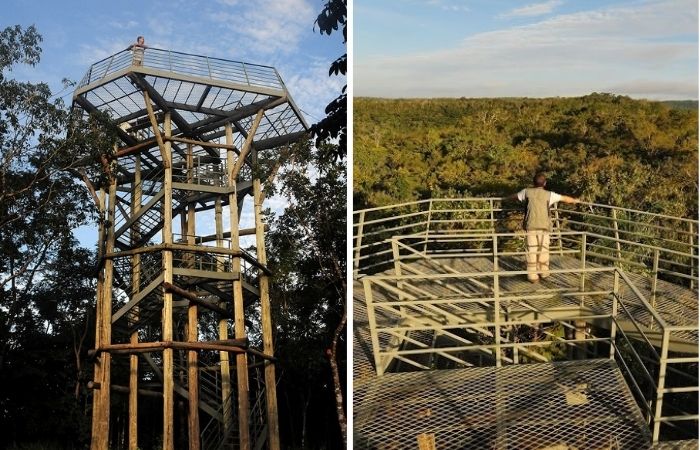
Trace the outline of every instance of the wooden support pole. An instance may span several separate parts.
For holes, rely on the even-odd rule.
[[[173,348],[165,348],[163,352],[163,450],[174,450],[174,385]],[[172,182],[171,145],[168,140],[161,148],[165,170],[164,177],[164,222],[162,232],[162,241],[167,244],[172,243],[172,207],[173,201]],[[172,293],[164,290],[163,295],[162,326],[163,341],[173,341],[173,310]],[[163,261],[164,283],[173,283],[173,256],[171,250],[163,250]],[[147,93],[144,92],[146,103],[156,135],[160,137]],[[170,114],[166,113],[164,120],[164,129],[166,137],[170,137],[171,127]],[[159,146],[163,141],[159,139]]]
[[[138,389],[138,395],[140,395],[161,398],[163,393],[144,389]],[[131,396],[131,391],[130,387],[112,384],[111,389],[116,392],[123,393],[127,393]]]
[[[170,152],[171,144],[169,139],[171,130],[170,119],[170,113],[166,113],[164,120],[164,127],[166,142],[164,140],[160,132],[148,92],[144,90],[144,98],[149,117],[161,154],[164,167],[167,169],[171,168],[171,156]],[[172,203],[166,203],[168,208]]]
[[[149,353],[174,349],[183,350],[204,350],[225,351],[239,353],[246,353],[254,350],[247,348],[247,345],[238,345],[236,340],[228,340],[224,341],[204,342],[188,342],[168,341],[146,342],[140,342],[136,344],[115,344],[102,347],[88,353],[93,354],[99,353],[106,354],[126,354]]]
[[[249,423],[249,392],[247,358],[246,354],[240,354],[236,356],[239,434],[239,449],[244,450],[250,450]],[[234,326],[236,338],[246,338],[244,315],[244,303],[241,279],[233,280]],[[239,215],[236,189],[229,196],[229,203],[231,238],[231,250],[240,250],[239,233]],[[233,134],[231,124],[227,123],[225,127],[226,144],[233,145]],[[227,150],[227,168],[234,168],[234,150]],[[240,258],[234,256],[232,267],[233,272],[240,273],[241,265]],[[233,169],[228,179],[229,186],[236,187],[236,171]],[[255,122],[248,135],[254,136],[256,129]],[[239,163],[244,159],[245,145],[239,157]]]
[[[199,379],[198,354],[196,350],[190,350],[188,353],[188,391],[189,395],[188,426],[189,450],[200,450],[200,445],[199,396]],[[187,337],[188,343],[196,343],[198,340],[198,308],[196,302],[191,302],[188,308],[188,322]],[[186,233],[188,245],[195,246],[196,225],[195,221],[196,217],[195,210],[196,204],[190,203],[187,210]],[[187,183],[193,183],[193,168],[194,164],[192,143],[188,143],[187,148]],[[190,266],[194,267],[194,261],[192,261]]]
[[[138,450],[138,444],[138,356],[134,354],[130,356],[129,395],[129,419],[128,424],[129,428],[128,439],[129,450]],[[142,198],[141,173],[141,162],[140,157],[135,157],[133,189],[131,203],[131,212],[132,216],[140,209]],[[131,278],[132,291],[131,294],[133,298],[140,290],[141,254],[136,254],[131,257],[132,280]],[[132,244],[136,243],[140,238],[140,232],[138,223],[133,225],[131,235]],[[131,334],[130,339],[130,343],[134,344],[138,343],[138,330],[134,330]],[[134,320],[138,321],[139,311],[137,305],[133,309]]]
[[[269,450],[280,450],[280,446],[277,399],[276,394],[275,364],[270,361],[265,361],[264,375],[265,379],[267,417]],[[263,352],[269,355],[274,355],[272,319],[269,291],[269,277],[264,271],[259,271],[259,284],[263,338]],[[257,260],[263,265],[267,265],[262,208],[264,198],[259,177],[254,176],[253,181],[255,225],[256,231],[256,248]],[[257,150],[252,150],[253,170],[254,174],[258,172],[258,157]]]
[[[242,148],[234,166],[229,165],[228,167],[232,169],[230,173],[230,179],[235,180],[245,161],[245,159],[249,153],[252,147],[252,142],[255,134],[264,114],[264,110],[260,109],[257,114]],[[234,142],[228,139],[229,134],[227,132],[227,144]],[[230,124],[228,124],[229,128]]]
[[[203,147],[207,147],[231,150],[237,150],[236,145],[231,145],[216,143],[217,142],[202,141],[185,138],[179,137],[170,137],[166,139],[175,142],[186,143]]]
[[[92,428],[91,431],[91,449],[106,448],[108,445],[100,443],[100,431],[99,426],[101,421],[102,407],[102,397],[100,392],[93,392]],[[103,321],[102,316],[102,297],[104,293],[104,268],[98,271],[96,303],[96,317],[95,346],[98,347],[102,345],[102,338],[101,325]],[[99,195],[99,211],[100,217],[98,235],[98,260],[101,261],[105,254],[106,234],[105,224],[107,219],[106,214],[105,189],[101,187]],[[100,384],[102,379],[103,365],[102,360],[96,360],[94,370],[93,384]]]
[[[230,313],[226,310],[220,307],[207,303],[201,299],[197,297],[195,293],[188,291],[176,285],[170,283],[164,282],[163,287],[166,291],[171,292],[180,296],[190,301],[190,305],[197,306],[198,305],[210,310],[216,312],[225,318],[230,317]]]
[[[231,396],[230,365],[229,354],[225,351],[221,351],[219,356],[220,358],[220,365],[222,384],[221,388],[223,409],[223,424],[224,434],[227,434],[232,425],[232,404],[229,400]],[[221,198],[217,197],[215,201],[215,222],[217,241],[217,247],[222,248],[224,245],[223,237],[222,206]],[[219,331],[219,338],[223,340],[228,339],[228,320],[222,316],[219,321],[218,327]],[[223,260],[217,259],[217,271],[224,271]],[[225,307],[225,302],[221,305]]]
[[[106,354],[100,360],[101,367],[100,394],[100,409],[97,433],[97,442],[93,442],[96,450],[107,450],[109,446],[110,402],[111,362],[111,355]],[[112,290],[114,266],[112,258],[105,260],[105,271],[103,287],[101,311],[101,322],[97,322],[101,334],[100,345],[111,345],[111,332]],[[116,179],[112,178],[109,185],[108,220],[108,227],[105,252],[112,252],[114,247],[114,231],[116,196]]]

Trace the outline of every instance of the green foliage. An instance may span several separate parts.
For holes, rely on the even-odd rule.
[[[341,159],[345,157],[347,152],[347,84],[342,89],[340,95],[328,104],[324,112],[328,115],[317,123],[312,125],[310,129],[312,135],[316,140],[316,145],[322,150],[330,151],[333,153],[324,154],[324,158],[332,157]],[[328,0],[324,5],[323,9],[316,19],[315,23],[319,28],[320,33],[330,35],[342,25],[343,43],[347,43],[347,0]],[[346,75],[347,69],[347,54],[343,54],[332,63],[329,69],[329,75]],[[337,139],[338,145],[324,146],[323,143]]]
[[[271,286],[271,296],[273,300],[273,322],[277,325],[276,352],[280,359],[278,367],[282,375],[279,388],[281,423],[284,443],[292,448],[336,448],[340,439],[334,405],[333,383],[327,358],[335,330],[344,312],[345,303],[346,193],[345,162],[324,158],[318,155],[334,149],[321,149],[317,154],[306,141],[295,152],[295,161],[285,167],[279,177],[280,194],[290,203],[278,217],[270,217],[270,230],[267,236],[269,251],[269,266],[274,274]],[[338,345],[338,363],[341,376],[346,372],[345,338]]]
[[[84,381],[88,375],[83,355],[95,333],[87,333],[95,289],[93,283],[94,253],[78,248],[71,231],[90,219],[94,206],[82,182],[81,170],[94,172],[100,165],[100,155],[110,153],[114,140],[111,131],[104,132],[104,116],[76,120],[61,99],[53,96],[47,84],[23,82],[8,77],[16,64],[34,66],[39,62],[41,37],[34,27],[13,26],[0,32],[0,428],[4,431],[0,441],[0,447],[15,446],[21,448],[35,444],[64,448],[85,445],[90,421]]]
[[[673,108],[661,103],[605,94],[592,94],[584,97],[536,99],[519,98],[497,99],[426,99],[398,100],[359,98],[354,100],[354,195],[356,209],[446,195],[506,196],[530,184],[534,173],[540,169],[548,175],[550,188],[558,192],[582,197],[586,201],[627,207],[678,216],[693,217],[697,215],[698,143],[698,111]]]

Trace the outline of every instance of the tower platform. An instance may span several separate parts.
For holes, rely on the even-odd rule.
[[[617,365],[611,360],[592,360],[508,366],[499,368],[489,367],[387,374],[370,383],[355,389],[354,447],[360,449],[396,449],[419,448],[419,440],[434,440],[434,448],[471,450],[496,449],[542,450],[547,449],[651,449],[651,435]]]
[[[525,236],[521,230],[524,213],[497,198],[466,197],[460,198],[431,198],[353,212],[354,324],[353,334],[356,443],[357,448],[482,449],[697,449],[698,423],[698,220],[585,202],[571,208],[555,205],[551,211],[550,276],[534,284],[527,281]]]

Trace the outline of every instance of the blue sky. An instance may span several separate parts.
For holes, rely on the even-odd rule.
[[[354,95],[385,97],[489,97],[519,96],[538,97],[583,95],[593,92],[607,92],[651,99],[698,99],[698,0],[556,0],[534,1],[492,0],[354,0]]]
[[[90,1],[4,0],[0,28],[18,24],[24,27],[34,24],[43,38],[41,63],[35,68],[16,66],[10,76],[21,80],[46,82],[69,104],[73,89],[63,90],[61,79],[80,80],[91,64],[124,49],[140,35],[145,36],[146,44],[153,47],[272,66],[278,70],[296,103],[303,112],[308,123],[312,124],[324,117],[325,106],[338,95],[345,82],[344,78],[328,76],[329,64],[345,51],[341,32],[327,37],[314,30],[314,21],[323,7],[323,0],[262,0],[254,2],[239,0],[206,0]],[[93,246],[97,238],[96,227],[91,225],[79,229],[75,234],[84,246]],[[282,203],[281,199],[273,197],[266,204],[278,210]]]

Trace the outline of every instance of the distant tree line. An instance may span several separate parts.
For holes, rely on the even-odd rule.
[[[360,98],[354,99],[354,208],[358,209],[432,197],[461,196],[504,196],[530,184],[535,171],[543,171],[548,175],[550,188],[595,202],[684,217],[696,217],[698,210],[698,109],[689,107],[693,102],[655,102],[608,94],[595,93],[584,97],[535,99],[519,98],[485,99],[392,99]]]

